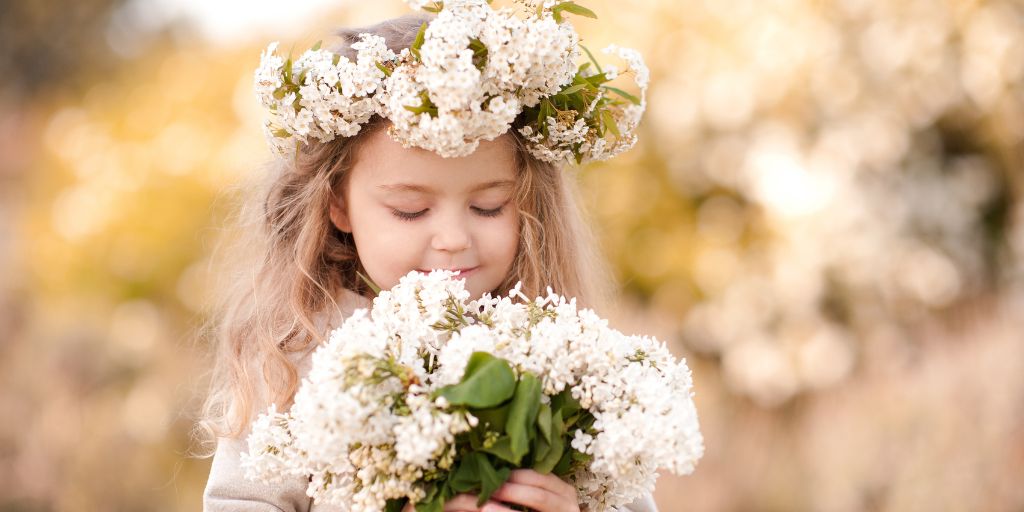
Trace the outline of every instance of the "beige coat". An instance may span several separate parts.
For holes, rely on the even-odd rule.
[[[204,494],[204,512],[342,512],[342,508],[327,504],[313,504],[311,498],[306,495],[307,480],[303,478],[295,478],[276,486],[270,486],[246,480],[240,467],[240,452],[248,450],[244,439],[221,439],[214,457],[209,478]],[[658,512],[651,495],[645,495],[624,509],[630,512]]]
[[[271,486],[247,480],[240,465],[240,454],[248,450],[244,434],[241,439],[225,438],[219,439],[203,498],[204,512],[343,512],[341,507],[325,504],[314,504],[306,494],[308,479],[300,477],[291,478],[280,484]],[[367,300],[348,291],[339,302],[341,309],[329,322],[319,321],[326,333],[327,326],[337,326],[343,318],[356,308],[370,306]],[[629,512],[658,512],[650,495],[645,495],[626,508]],[[311,350],[296,356],[295,361],[302,377],[309,372]]]

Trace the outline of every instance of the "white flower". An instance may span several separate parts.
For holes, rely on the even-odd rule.
[[[407,49],[396,55],[379,36],[364,34],[351,47],[358,52],[355,63],[324,50],[309,50],[286,69],[286,62],[275,54],[276,42],[266,49],[253,79],[257,98],[270,114],[265,130],[270,145],[278,154],[291,155],[298,146],[314,139],[322,142],[355,135],[375,113],[391,120],[390,135],[404,146],[431,150],[444,157],[469,156],[482,140],[493,140],[507,132],[521,112],[558,93],[574,80],[581,53],[578,35],[569,21],[555,22],[551,9],[563,1],[546,0],[541,10],[521,19],[512,9],[492,9],[486,0],[449,0],[427,27],[422,44],[415,53]],[[530,152],[544,161],[573,163],[607,159],[632,147],[644,104],[610,110],[620,136],[610,143],[597,136],[599,121],[595,110],[600,98],[594,99],[583,112],[565,111],[556,116],[535,120],[546,128],[543,136],[537,126],[526,126]],[[638,52],[611,46],[606,51],[615,53],[628,62],[644,95],[648,73]],[[417,11],[440,4],[429,0],[406,0]],[[613,79],[618,71],[609,66],[606,76]]]
[[[642,90],[646,90],[649,83],[649,70],[639,52],[633,49],[621,47],[617,45],[609,45],[601,51],[607,54],[615,54],[627,62],[629,66],[629,70],[635,73],[635,82]]]
[[[261,61],[259,66],[254,75],[254,89],[261,104],[268,106],[274,104],[273,94],[283,83],[281,77],[280,72],[285,60],[275,54],[279,42],[272,42],[264,51],[261,55]]]
[[[503,297],[484,296],[471,302],[464,280],[447,271],[426,273],[410,272],[393,289],[380,292],[370,310],[356,310],[313,354],[312,366],[287,414],[272,408],[255,422],[243,464],[249,477],[272,483],[287,475],[310,477],[307,493],[318,502],[330,502],[349,510],[381,511],[388,499],[406,497],[415,501],[424,497],[423,476],[451,470],[458,456],[457,437],[482,423],[464,407],[432,395],[441,387],[460,382],[472,353],[482,351],[507,361],[516,374],[530,373],[540,378],[545,403],[566,390],[593,418],[591,427],[573,429],[570,448],[591,455],[591,461],[571,476],[582,502],[595,511],[620,507],[652,489],[659,469],[684,474],[690,472],[703,453],[703,442],[692,397],[692,378],[684,361],[676,361],[664,344],[654,338],[625,335],[609,327],[606,320],[549,289],[546,296],[530,299],[522,295],[519,284]]]
[[[276,406],[272,404],[266,413],[259,416],[253,424],[251,433],[246,440],[251,451],[241,454],[241,466],[247,477],[262,476],[264,481],[271,484],[281,482],[284,476],[290,473],[289,465],[295,458],[294,441],[289,430],[290,415],[277,412]]]

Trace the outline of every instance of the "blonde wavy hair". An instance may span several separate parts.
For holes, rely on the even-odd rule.
[[[294,160],[275,161],[259,178],[241,184],[241,204],[229,230],[234,237],[217,255],[219,266],[216,304],[202,335],[215,345],[211,384],[195,434],[199,443],[198,456],[210,456],[215,449],[216,437],[241,437],[254,417],[271,403],[287,408],[299,384],[299,371],[289,356],[323,342],[325,334],[313,319],[340,309],[335,299],[346,289],[370,298],[372,293],[358,275],[361,267],[352,236],[337,229],[329,219],[329,205],[340,197],[366,135],[387,125],[384,119],[374,118],[354,137],[303,146]],[[610,300],[611,280],[579,206],[574,173],[532,157],[517,132],[510,129],[517,173],[514,199],[520,219],[520,240],[509,275],[492,293],[504,294],[519,281],[526,296],[542,295],[548,286],[563,295],[576,296],[579,304],[599,309]],[[355,57],[349,46],[361,32],[382,35],[395,52],[411,45],[425,16],[418,14],[393,19],[368,28],[341,30],[342,46],[335,51]]]

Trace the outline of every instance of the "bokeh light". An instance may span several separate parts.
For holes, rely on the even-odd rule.
[[[581,173],[583,198],[623,291],[612,321],[625,330],[659,336],[691,365],[708,452],[693,477],[662,476],[655,496],[662,510],[1021,510],[1024,506],[1024,228],[1024,5],[1014,0],[626,0],[580,1],[600,17],[574,23],[590,48],[616,43],[641,49],[653,71],[648,109],[635,150]],[[401,2],[172,2],[165,0],[95,0],[73,3],[48,0],[0,7],[0,137],[0,463],[0,510],[198,510],[210,460],[190,457],[192,431],[212,357],[201,330],[216,277],[217,255],[240,183],[268,161],[250,81],[262,46],[274,39],[301,49],[341,26],[367,24],[406,12]]]

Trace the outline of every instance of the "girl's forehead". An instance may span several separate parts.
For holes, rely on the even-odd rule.
[[[507,135],[493,141],[482,141],[475,152],[465,157],[449,158],[442,157],[431,151],[413,147],[405,149],[400,143],[393,141],[384,129],[373,134],[362,149],[353,169],[353,179],[382,192],[433,193],[455,190],[469,192],[498,188],[509,188],[514,184],[516,165],[513,145],[506,139]]]
[[[434,194],[443,192],[445,188],[437,188],[429,184],[409,183],[400,182],[398,183],[385,183],[377,186],[378,189],[387,192],[406,192],[411,193]],[[466,192],[476,192],[494,189],[510,189],[514,187],[514,181],[509,179],[498,179],[500,180],[485,181],[470,185]]]

